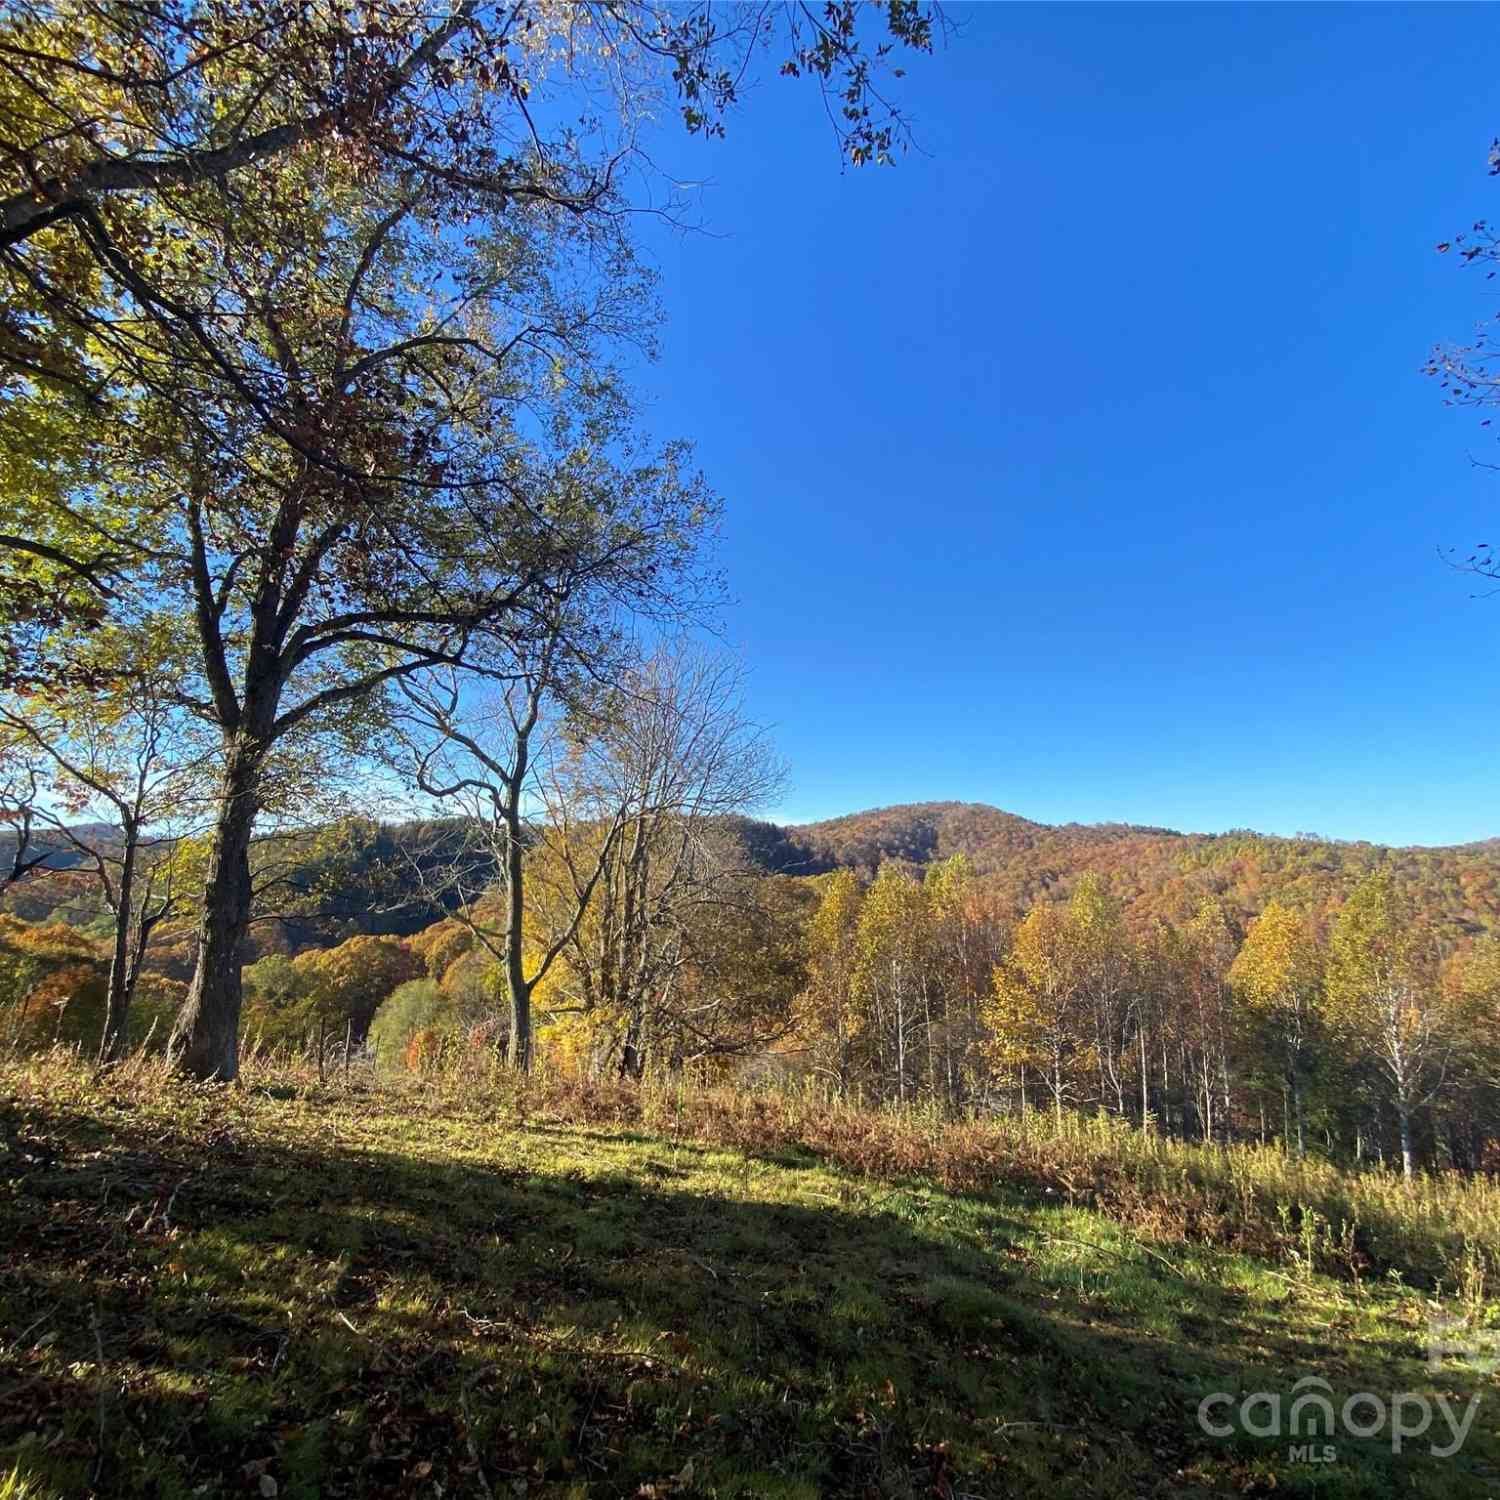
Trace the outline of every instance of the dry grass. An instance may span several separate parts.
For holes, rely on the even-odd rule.
[[[923,1180],[963,1194],[1015,1189],[1102,1211],[1139,1234],[1161,1242],[1215,1245],[1356,1280],[1373,1274],[1484,1303],[1491,1288],[1500,1301],[1500,1181],[1456,1172],[1420,1175],[1412,1182],[1381,1166],[1351,1172],[1312,1155],[1299,1159],[1276,1146],[1199,1144],[1168,1138],[1108,1117],[1033,1111],[1023,1115],[952,1120],[930,1111],[871,1109],[815,1091],[587,1080],[539,1075],[522,1084],[487,1063],[472,1062],[396,1085],[417,1091],[441,1108],[462,1111],[478,1107],[517,1117],[637,1128],[676,1138],[761,1154],[806,1151],[849,1171],[880,1181]],[[279,1077],[295,1080],[301,1064],[283,1061]]]
[[[384,1080],[378,1086],[415,1097],[448,1114],[629,1128],[760,1155],[805,1152],[878,1182],[921,1180],[964,1194],[1016,1189],[1103,1212],[1140,1235],[1159,1242],[1214,1245],[1353,1279],[1374,1275],[1460,1296],[1475,1305],[1500,1296],[1500,1184],[1488,1177],[1456,1173],[1420,1174],[1412,1183],[1382,1166],[1351,1172],[1311,1155],[1299,1160],[1276,1146],[1198,1144],[1167,1138],[1108,1117],[1033,1111],[1025,1115],[949,1120],[932,1111],[871,1109],[809,1090],[587,1080],[540,1073],[522,1082],[487,1057],[475,1056],[440,1070]],[[316,1072],[300,1057],[250,1057],[244,1079],[253,1086],[303,1089],[315,1083]],[[133,1088],[162,1087],[161,1060],[140,1054],[128,1064]],[[319,1088],[358,1093],[377,1086],[357,1065],[350,1073],[333,1070]],[[32,1066],[75,1068],[71,1054],[60,1052]]]

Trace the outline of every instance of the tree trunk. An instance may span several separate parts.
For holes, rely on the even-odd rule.
[[[1231,1136],[1230,1126],[1231,1118],[1231,1089],[1228,1062],[1228,1052],[1222,1032],[1222,1011],[1220,1012],[1219,1033],[1216,1039],[1217,1062],[1220,1090],[1220,1107],[1219,1114],[1222,1138],[1225,1144],[1229,1143]]]
[[[632,1014],[627,1027],[621,1050],[620,1077],[638,1081],[643,1077],[645,1061],[642,1039],[643,1026],[641,1015],[637,1012]]]
[[[132,979],[130,942],[134,901],[135,868],[139,841],[137,828],[127,821],[124,831],[125,839],[117,894],[113,940],[107,986],[105,1021],[99,1051],[99,1062],[105,1063],[117,1060],[124,1051]]]
[[[197,1079],[228,1082],[237,1078],[242,952],[251,913],[250,843],[256,814],[260,755],[242,742],[231,745],[221,784],[197,939],[197,961],[189,992],[175,1023],[171,1047],[181,1069]]]
[[[529,1072],[532,1056],[531,986],[526,980],[524,958],[524,856],[517,799],[513,798],[507,809],[506,868],[507,929],[506,934],[506,980],[511,1012],[511,1022],[508,1059],[510,1066],[523,1074]],[[518,775],[524,775],[523,760]]]
[[[508,1062],[511,1067],[522,1074],[529,1073],[532,1059],[532,1018],[530,988],[522,981],[518,983],[514,976],[508,976],[510,983],[511,1023],[508,1053]]]
[[[1414,1162],[1412,1142],[1410,1112],[1405,1103],[1398,1105],[1399,1138],[1402,1162],[1403,1176],[1409,1180],[1414,1176]]]
[[[933,1032],[931,998],[931,986],[928,976],[923,975],[922,990],[924,1013],[924,1022],[928,1060],[929,1097],[935,1100],[937,1096],[935,1056],[933,1049]]]
[[[1145,1027],[1141,1025],[1139,1037],[1140,1081],[1141,1107],[1141,1126],[1143,1130],[1147,1128],[1150,1116],[1149,1101],[1148,1068]]]
[[[905,1036],[904,985],[897,965],[893,962],[892,969],[894,996],[896,1007],[896,1060],[898,1104],[905,1106]]]
[[[126,976],[127,961],[121,956],[118,946],[112,956],[107,985],[105,1018],[98,1057],[100,1064],[118,1061],[125,1051],[130,996]]]

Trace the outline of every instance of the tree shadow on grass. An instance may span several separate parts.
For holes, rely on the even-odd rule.
[[[1345,1361],[1333,1378],[1329,1331],[1287,1322],[1237,1289],[1149,1261],[1080,1254],[1079,1269],[1039,1268],[1033,1251],[1042,1217],[1028,1205],[895,1188],[873,1203],[860,1186],[803,1202],[804,1173],[788,1173],[784,1199],[763,1170],[742,1192],[693,1170],[697,1147],[547,1126],[530,1128],[499,1165],[442,1155],[418,1140],[412,1152],[315,1145],[273,1134],[161,1135],[123,1108],[109,1126],[52,1110],[13,1124],[0,1234],[0,1477],[12,1463],[50,1494],[356,1496],[1003,1496],[1047,1486],[1064,1495],[1320,1494],[1481,1494],[1494,1440],[1476,1430],[1457,1459],[1342,1439],[1332,1468],[1288,1465],[1286,1440],[1216,1439],[1199,1430],[1196,1405],[1208,1392],[1289,1391],[1301,1375],[1325,1374],[1340,1391],[1420,1389],[1414,1359]]]

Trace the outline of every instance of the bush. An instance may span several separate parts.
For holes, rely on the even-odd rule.
[[[94,1054],[103,1034],[107,997],[108,966],[103,945],[76,926],[61,923],[33,924],[0,914],[0,1038],[29,1050],[59,1044]],[[141,975],[128,1020],[126,1045],[137,1048],[150,1037],[153,1047],[164,1043],[186,987],[153,974]]]
[[[316,1029],[306,977],[288,957],[271,954],[242,970],[243,999],[242,1028],[246,1040],[272,1048],[283,1046],[300,1047],[305,1044],[310,1026]]]
[[[419,978],[402,983],[378,1009],[369,1029],[368,1040],[380,1068],[419,1067],[440,1051],[442,1038],[453,1022],[454,1006],[435,981],[429,978]]]
[[[103,1029],[107,969],[96,944],[75,928],[61,923],[38,925],[0,914],[0,1022],[7,1038],[29,1048],[57,1043],[91,1049],[97,1048]]]

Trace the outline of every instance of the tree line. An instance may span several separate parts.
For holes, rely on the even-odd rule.
[[[808,926],[808,987],[800,1003],[809,1063],[840,1093],[958,1107],[1104,1112],[1148,1128],[1204,1141],[1280,1140],[1298,1154],[1312,1148],[1351,1162],[1387,1159],[1410,1175],[1418,1165],[1489,1168],[1500,1124],[1500,1062],[1491,1025],[1500,996],[1500,941],[1489,935],[1460,947],[1439,933],[1394,872],[1377,869],[1328,920],[1271,899],[1244,927],[1212,897],[1185,923],[1130,924],[1105,879],[1085,874],[1066,901],[1039,901],[1014,924],[961,855],[930,867],[921,880],[898,864],[886,864],[866,887],[851,870],[819,878],[825,888]]]

